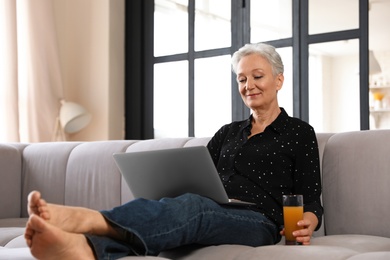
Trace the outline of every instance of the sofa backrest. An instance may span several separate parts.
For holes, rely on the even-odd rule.
[[[326,235],[345,234],[359,234],[374,235],[390,237],[390,156],[390,130],[371,130],[336,134],[330,137],[324,150],[323,179],[323,197]]]
[[[76,206],[82,206],[100,210],[114,207],[133,199],[131,192],[119,172],[111,155],[116,152],[129,152],[204,145],[210,140],[209,136],[204,138],[172,138],[130,141],[67,142],[62,142],[2,145],[0,148],[1,152],[0,161],[2,182],[0,192],[3,198],[8,198],[1,201],[0,218],[27,217],[27,194],[33,190],[39,190],[48,202]],[[318,138],[321,155],[329,134],[319,134]]]

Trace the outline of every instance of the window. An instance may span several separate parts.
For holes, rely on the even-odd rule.
[[[335,40],[317,43],[309,44],[309,121],[317,131],[326,132],[339,132],[360,130],[360,103],[359,72],[359,39],[346,39],[344,40]],[[309,35],[315,35],[337,31],[344,31],[359,28],[359,1],[345,1],[337,3],[338,8],[334,8],[332,1],[311,0],[309,3]],[[326,14],[331,11],[333,16],[331,17]]]
[[[155,58],[154,73],[154,138],[171,137],[204,136],[213,135],[222,125],[232,121],[230,49],[231,43],[231,5],[225,0],[199,0],[193,1],[171,0],[155,0],[154,17],[154,54]]]
[[[194,29],[195,33],[194,37],[195,45],[195,51],[199,51],[226,47],[230,47],[231,39],[231,6],[227,0],[195,0],[195,22]]]
[[[145,61],[154,72],[145,71],[145,75],[155,74],[153,83],[144,86],[154,89],[154,115],[145,119],[153,118],[155,137],[202,136],[211,136],[222,124],[247,118],[250,112],[243,104],[237,90],[235,79],[230,70],[230,55],[247,42],[265,42],[274,45],[281,55],[285,65],[285,83],[278,97],[280,106],[284,107],[289,115],[297,117],[312,124],[318,132],[337,132],[369,128],[368,78],[368,36],[364,32],[368,30],[368,0],[351,0],[342,2],[335,0],[324,1],[316,0],[219,0],[146,0],[142,2],[154,6],[154,28],[148,27],[144,30],[151,29],[154,49],[153,57]],[[324,11],[336,6],[341,8],[331,9],[334,19],[329,17],[321,18]],[[339,79],[341,70],[349,75],[346,83]],[[353,107],[346,107],[345,97],[353,101]],[[346,57],[346,50],[355,52],[353,57]],[[143,38],[145,45],[149,44],[150,39]],[[224,93],[214,99],[215,93]],[[152,19],[145,15],[146,23]],[[336,86],[343,88],[337,92]],[[177,127],[186,123],[186,127]]]
[[[267,0],[250,0],[250,15],[251,37],[251,42],[261,42],[273,40],[277,39],[292,38],[292,0],[275,0],[271,1]]]
[[[195,136],[202,137],[212,136],[221,126],[232,121],[231,114],[232,109],[231,102],[231,78],[230,55],[224,55],[215,57],[196,59],[195,62],[195,72],[194,103],[195,111],[194,116]]]
[[[186,137],[188,134],[188,87],[185,86],[188,81],[188,61],[177,61],[158,64],[155,64],[154,69],[154,132],[155,138],[168,137]]]
[[[154,56],[160,56],[188,52],[188,10],[187,12],[188,5],[186,0],[155,0],[154,23]]]

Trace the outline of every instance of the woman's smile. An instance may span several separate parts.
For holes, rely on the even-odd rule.
[[[252,94],[248,94],[245,96],[249,99],[255,99],[261,95],[261,93],[250,93]]]

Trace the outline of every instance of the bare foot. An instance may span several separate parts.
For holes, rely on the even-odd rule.
[[[33,213],[30,217],[26,227],[25,238],[28,245],[33,256],[39,259],[45,260],[46,259],[94,259],[94,254],[84,235],[69,233],[64,231],[48,223],[43,219]]]
[[[73,207],[54,204],[47,203],[41,196],[40,192],[36,191],[32,191],[28,197],[28,211],[30,215],[34,214],[51,224],[67,232],[83,234],[92,234],[96,235],[107,236],[118,239],[122,239],[118,232],[110,225],[108,223],[101,213],[97,211],[81,207]]]

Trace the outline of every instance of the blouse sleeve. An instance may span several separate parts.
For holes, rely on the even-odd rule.
[[[207,145],[207,147],[215,165],[218,165],[218,162],[222,146],[223,143],[225,138],[227,127],[228,129],[228,125],[224,125],[226,126],[222,126],[214,135],[210,140]]]
[[[296,155],[294,174],[294,194],[302,194],[304,198],[304,211],[314,213],[318,219],[317,230],[321,227],[323,210],[321,203],[321,184],[320,169],[318,145],[314,129],[309,125],[306,129],[299,134],[300,150]]]

